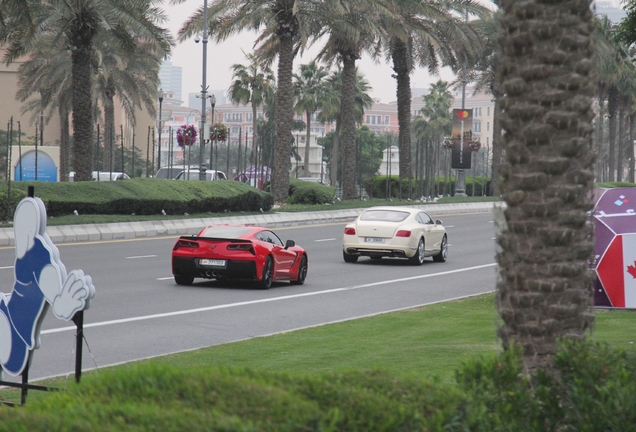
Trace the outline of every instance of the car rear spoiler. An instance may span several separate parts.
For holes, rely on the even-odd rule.
[[[196,240],[203,240],[220,241],[224,241],[234,243],[252,243],[252,240],[246,239],[220,238],[222,237],[200,237],[193,235],[191,236],[180,236],[179,239],[187,240],[191,241]]]

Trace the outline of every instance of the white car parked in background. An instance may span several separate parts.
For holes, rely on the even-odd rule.
[[[441,220],[433,220],[426,212],[416,208],[400,207],[372,207],[361,213],[355,221],[346,225],[343,237],[343,257],[345,262],[355,263],[361,255],[377,260],[384,257],[407,258],[411,264],[421,265],[426,257],[432,257],[435,262],[446,262],[448,251],[447,234]]]
[[[178,180],[199,180],[200,173],[199,169],[192,169],[188,170],[186,169],[177,175],[175,179]],[[227,177],[225,173],[221,171],[211,170],[206,170],[205,174],[206,176],[206,180],[227,180]]]

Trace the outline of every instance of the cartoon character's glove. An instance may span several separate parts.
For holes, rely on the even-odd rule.
[[[54,314],[59,318],[69,321],[77,311],[81,310],[88,309],[90,305],[90,301],[94,295],[95,291],[91,277],[84,274],[82,270],[74,270],[69,273],[59,294],[56,296],[52,305]]]

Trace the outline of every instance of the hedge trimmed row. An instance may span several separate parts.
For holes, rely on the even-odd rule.
[[[316,183],[309,182],[292,178],[290,180],[288,204],[309,204],[309,205],[330,203],[333,201],[335,194],[335,190],[333,187]]]
[[[128,215],[134,213],[138,215],[146,215],[161,214],[163,209],[167,214],[202,213],[206,212],[217,213],[243,211],[268,211],[273,205],[273,195],[243,183],[232,181],[180,181],[146,178],[138,178],[122,181],[96,182],[49,183],[41,182],[17,182],[12,184],[11,191],[12,210],[16,203],[25,196],[30,185],[34,186],[34,195],[42,198],[46,205],[48,215],[53,217],[71,214],[76,210],[81,214],[115,214]],[[7,200],[0,199],[1,217],[7,213]],[[7,186],[3,185],[0,189],[0,196],[8,197]]]

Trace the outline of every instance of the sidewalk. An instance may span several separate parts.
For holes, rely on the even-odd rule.
[[[152,237],[163,236],[191,235],[199,232],[204,226],[212,224],[225,224],[256,225],[271,228],[305,225],[346,222],[353,221],[365,208],[357,209],[315,211],[313,212],[281,212],[269,214],[221,217],[197,219],[164,220],[121,223],[93,224],[58,226],[47,226],[47,234],[55,244],[63,243]],[[491,202],[478,203],[446,204],[417,204],[410,206],[423,209],[433,217],[445,214],[454,214],[484,212],[491,212],[495,203]],[[13,228],[0,228],[0,246],[14,246],[14,233]]]

